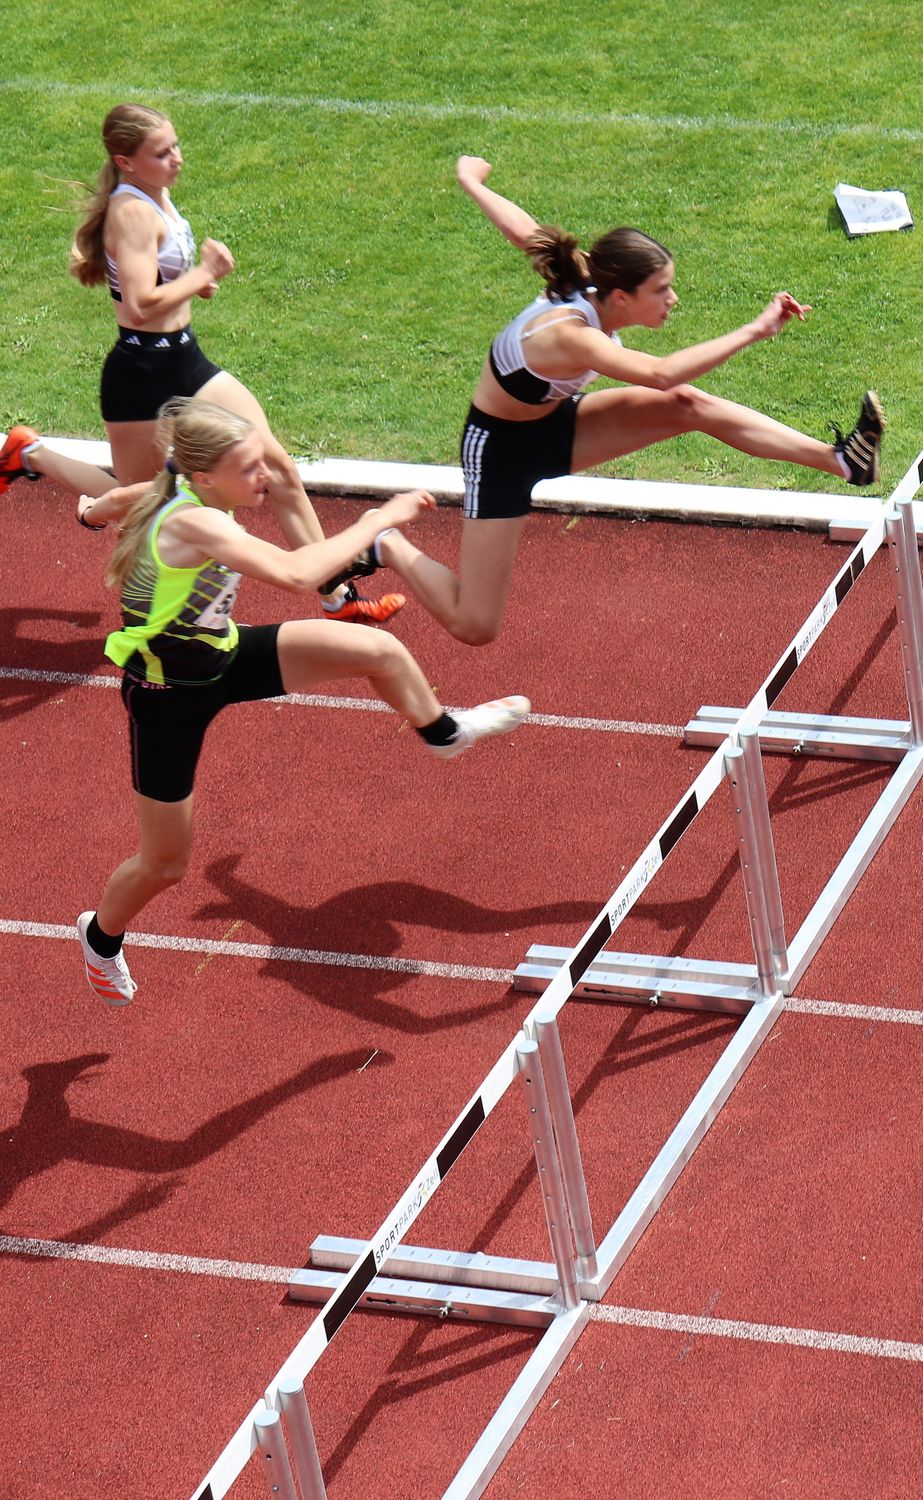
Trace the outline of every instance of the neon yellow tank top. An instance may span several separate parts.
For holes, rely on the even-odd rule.
[[[161,524],[179,506],[203,503],[181,482],[177,495],[156,512],[131,572],[121,589],[122,628],[108,635],[104,654],[132,675],[155,685],[204,685],[219,680],[236,654],[239,630],[231,617],[242,576],[211,558],[194,568],[174,568],[162,561],[157,545]]]

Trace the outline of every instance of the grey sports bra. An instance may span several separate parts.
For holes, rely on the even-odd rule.
[[[595,329],[601,329],[599,314],[593,303],[581,293],[575,293],[565,302],[553,302],[542,293],[496,336],[490,349],[489,360],[491,370],[503,390],[524,404],[537,405],[576,395],[596,378],[599,372],[588,370],[569,378],[551,378],[540,375],[530,369],[523,347],[527,340],[540,329],[530,329],[526,326],[543,312],[558,307],[567,310],[557,321],[580,321]],[[611,336],[613,343],[622,344],[617,334]]]
[[[190,224],[171,204],[172,213],[168,213],[151,197],[131,184],[121,183],[112,192],[110,199],[123,195],[133,196],[151,205],[166,223],[168,231],[157,252],[158,267],[157,286],[174,280],[194,266],[196,247]],[[122,296],[117,264],[114,258],[106,254],[107,283],[114,301],[121,302]]]

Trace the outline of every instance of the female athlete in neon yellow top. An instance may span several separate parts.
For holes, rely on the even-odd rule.
[[[123,627],[108,636],[104,654],[130,674],[152,684],[199,685],[215,682],[227,668],[238,646],[238,629],[231,616],[243,575],[211,557],[190,566],[174,566],[161,558],[158,542],[162,525],[180,506],[204,504],[184,482],[173,497],[156,514],[121,591]]]
[[[409,524],[435,502],[422,490],[397,496],[335,537],[287,551],[246,533],[229,512],[235,507],[256,507],[265,499],[268,477],[261,435],[251,423],[199,399],[171,403],[173,466],[129,514],[111,561],[109,580],[121,584],[124,626],[107,640],[107,655],[125,667],[122,696],[129,717],[131,761],[140,833],[140,850],[111,874],[96,912],[82,912],[77,924],[89,983],[110,1004],[129,1002],[136,988],[120,950],[125,927],[154,895],[183,879],[193,839],[193,784],[199,752],[210,724],[228,705],[311,690],[338,677],[365,677],[378,696],[412,724],[434,756],[451,760],[479,739],[514,729],[530,710],[527,698],[506,698],[450,715],[442,708],[417,662],[398,640],[361,625],[302,620],[238,629],[230,614],[242,574],[296,593],[313,590],[371,544],[382,526]],[[186,475],[177,490],[175,473]]]

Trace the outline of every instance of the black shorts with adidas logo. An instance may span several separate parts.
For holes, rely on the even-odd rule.
[[[102,416],[106,423],[153,420],[164,403],[174,397],[193,397],[209,379],[222,372],[202,352],[190,326],[168,333],[139,331],[120,327],[118,340],[105,361],[101,376],[100,393]]]

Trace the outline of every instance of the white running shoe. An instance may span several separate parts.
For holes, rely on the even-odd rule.
[[[86,975],[91,988],[110,1005],[121,1006],[131,1002],[138,985],[132,978],[121,952],[113,958],[103,958],[94,951],[86,939],[86,930],[95,914],[92,910],[78,916],[76,926],[84,956]]]
[[[451,715],[458,725],[458,734],[450,743],[443,745],[429,745],[428,749],[437,757],[448,760],[457,757],[477,741],[486,737],[507,733],[515,729],[531,711],[530,700],[522,696],[511,696],[479,705],[471,709],[455,712]]]

